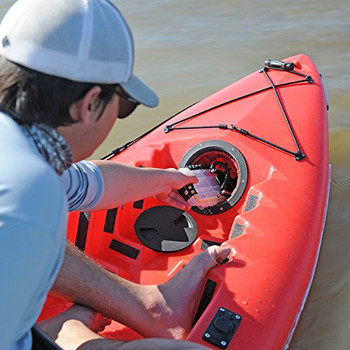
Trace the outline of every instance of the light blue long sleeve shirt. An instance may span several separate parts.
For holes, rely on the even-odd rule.
[[[30,330],[40,313],[48,292],[54,282],[62,263],[65,249],[67,211],[72,210],[91,210],[99,201],[103,194],[103,181],[102,176],[96,165],[90,162],[81,162],[76,164],[59,177],[38,152],[35,146],[12,119],[0,112],[0,350],[30,350],[32,341]]]

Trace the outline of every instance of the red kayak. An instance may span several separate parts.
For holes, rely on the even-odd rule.
[[[184,110],[135,140],[113,151],[106,159],[139,167],[212,169],[224,199],[218,203],[208,207],[194,206],[188,213],[166,205],[155,198],[149,198],[117,208],[88,214],[75,212],[70,215],[68,236],[71,241],[103,265],[120,276],[142,284],[151,284],[165,282],[194,256],[211,245],[230,244],[236,251],[235,259],[210,270],[194,318],[194,326],[186,339],[212,348],[250,350],[287,348],[297,324],[308,294],[316,267],[326,217],[330,183],[328,148],[327,100],[321,77],[311,59],[304,55],[298,55],[281,61],[267,60],[261,69]],[[101,334],[119,339],[135,339],[141,337],[124,326],[114,322]],[[49,297],[41,318],[50,316],[67,306]],[[191,189],[184,194],[191,196]]]

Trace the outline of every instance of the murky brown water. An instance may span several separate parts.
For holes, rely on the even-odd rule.
[[[349,0],[254,1],[172,0],[134,1],[115,1],[127,19],[135,35],[136,56],[135,71],[157,91],[161,100],[160,106],[153,110],[139,109],[132,118],[117,122],[109,137],[95,153],[94,157],[101,157],[117,146],[135,137],[184,107],[204,97],[261,67],[266,58],[282,59],[302,52],[310,56],[318,67],[324,78],[330,105],[329,121],[330,125],[330,158],[332,166],[332,183],[327,223],[316,276],[304,311],[290,347],[293,350],[325,349],[350,350],[350,229],[350,95],[350,4]],[[13,1],[0,0],[0,12],[4,11]]]

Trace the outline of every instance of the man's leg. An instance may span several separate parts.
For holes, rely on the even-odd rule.
[[[74,304],[63,312],[59,314],[46,320],[38,322],[37,325],[51,338],[55,340],[58,336],[66,322],[70,320],[75,320],[80,322],[86,326],[90,330],[95,333],[97,333],[104,330],[105,327],[111,323],[110,319],[86,307],[81,305]]]
[[[64,296],[75,303],[84,305],[135,330],[144,337],[154,337],[183,339],[190,330],[194,315],[196,303],[203,286],[207,272],[217,265],[217,261],[225,259],[233,251],[228,247],[212,246],[196,256],[180,271],[167,282],[161,285],[140,285],[123,279],[105,270],[72,245],[68,244],[63,265],[52,291],[56,295]]]
[[[175,340],[150,338],[148,339],[126,342],[103,338],[92,330],[95,326],[95,331],[103,330],[104,326],[107,324],[102,317],[90,309],[78,305],[74,305],[66,311],[48,320],[40,322],[38,326],[58,344],[63,350],[107,350],[111,349],[130,350],[140,349],[151,350],[177,349],[192,350],[204,350],[208,348],[193,343]]]

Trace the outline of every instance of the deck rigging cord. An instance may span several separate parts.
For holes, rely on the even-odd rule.
[[[243,135],[254,139],[294,156],[297,161],[303,160],[306,156],[305,154],[301,152],[301,149],[294,132],[285,109],[278,93],[277,88],[284,86],[307,82],[313,85],[313,81],[312,77],[299,72],[294,71],[294,64],[281,61],[269,60],[265,60],[265,67],[259,71],[259,72],[264,74],[270,84],[270,86],[255,91],[221,103],[169,125],[164,128],[164,132],[167,133],[173,130],[198,129],[213,128],[236,131]],[[201,126],[194,126],[182,127],[177,125],[212,110],[237,101],[272,89],[273,90],[279,104],[282,113],[287,124],[297,150],[296,152],[287,149],[251,133],[247,130],[240,128],[233,124],[230,125],[224,124]],[[268,74],[268,70],[284,71],[305,78],[286,83],[276,84],[275,85]]]
[[[236,131],[242,135],[246,136],[266,144],[272,147],[294,156],[297,161],[305,159],[306,155],[302,152],[294,131],[280,97],[276,88],[307,82],[313,84],[314,82],[311,76],[306,75],[300,72],[294,71],[294,65],[295,64],[277,60],[266,60],[265,65],[259,72],[264,74],[268,81],[270,86],[265,87],[229,100],[211,107],[168,125],[164,126],[164,132],[168,133],[174,130],[208,129],[216,128],[216,129]],[[240,100],[250,97],[269,90],[273,90],[279,104],[282,113],[292,137],[297,150],[296,152],[285,148],[272,142],[253,134],[250,132],[233,124],[230,125],[226,124],[189,126],[177,126],[180,124],[213,110]],[[128,142],[114,150],[101,159],[108,159],[121,152],[166,122],[194,105],[194,103],[183,110],[170,117],[165,121],[133,140]],[[269,70],[273,70],[287,72],[303,78],[294,81],[277,84],[274,84],[268,73]]]

